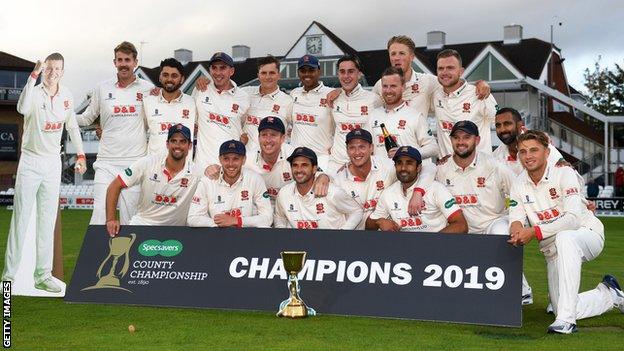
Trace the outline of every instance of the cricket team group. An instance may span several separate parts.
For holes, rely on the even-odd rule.
[[[64,72],[64,58],[57,52],[36,63],[16,106],[24,118],[22,146],[15,187],[14,207],[2,280],[14,280],[32,210],[37,220],[35,288],[55,292],[61,289],[51,277],[54,225],[57,214],[61,172],[60,143],[64,127],[78,151],[75,170],[83,174],[87,168],[79,127],[99,123],[99,151],[94,165],[94,206],[90,224],[105,225],[110,236],[117,236],[121,225],[145,225],[211,227],[259,227],[430,232],[508,235],[510,245],[525,245],[535,238],[546,259],[550,302],[556,318],[547,331],[567,334],[576,331],[576,320],[598,315],[617,307],[624,314],[624,294],[615,278],[609,274],[592,290],[579,293],[582,263],[597,258],[604,246],[604,226],[591,210],[592,206],[583,196],[583,179],[565,161],[544,132],[525,129],[520,113],[512,108],[498,108],[487,83],[480,81],[474,85],[464,81],[461,55],[448,48],[437,55],[437,76],[414,72],[415,43],[407,36],[393,36],[387,43],[390,65],[370,92],[361,86],[362,65],[356,56],[342,56],[337,62],[339,89],[323,85],[318,57],[303,55],[296,64],[301,85],[287,94],[279,89],[280,61],[271,55],[257,60],[258,86],[240,87],[231,79],[235,72],[233,59],[224,52],[216,52],[209,61],[209,76],[197,79],[192,96],[179,90],[186,78],[183,64],[171,57],[160,62],[159,88],[136,76],[137,49],[127,41],[114,48],[115,77],[96,86],[85,111],[77,116],[71,92],[59,82]],[[523,304],[532,303],[532,290],[523,276]],[[502,144],[492,152],[491,133],[492,124]],[[431,133],[427,115],[435,115],[436,133]]]

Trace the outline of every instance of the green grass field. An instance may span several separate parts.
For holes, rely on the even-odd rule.
[[[545,334],[546,327],[553,321],[553,316],[545,313],[547,294],[545,263],[534,241],[525,250],[525,273],[534,291],[534,304],[523,308],[523,328],[505,328],[400,320],[331,316],[320,316],[303,320],[278,319],[270,312],[247,312],[216,310],[69,304],[58,298],[14,297],[12,307],[12,343],[14,349],[23,350],[223,350],[265,349],[270,350],[353,350],[370,349],[453,350],[624,350],[624,314],[614,310],[602,316],[579,321],[579,332],[569,336]],[[599,258],[584,265],[581,290],[594,288],[605,273],[612,273],[624,284],[624,218],[603,218],[606,228],[606,245]],[[62,212],[65,280],[70,281],[90,215],[90,211],[66,210]],[[0,226],[4,230],[0,239],[3,260],[11,212],[1,208],[0,213]],[[132,323],[138,330],[130,334],[127,328]]]

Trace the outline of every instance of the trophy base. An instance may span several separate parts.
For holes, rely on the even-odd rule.
[[[281,308],[277,314],[278,317],[295,318],[304,318],[308,316],[308,310],[306,304],[295,304],[291,303]]]

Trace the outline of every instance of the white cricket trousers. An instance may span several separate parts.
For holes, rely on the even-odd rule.
[[[584,227],[577,230],[566,230],[557,234],[554,242],[540,249],[545,255],[547,265],[548,283],[550,299],[557,319],[575,324],[577,319],[589,318],[603,313],[613,308],[613,297],[608,287],[601,283],[594,289],[579,294],[582,263],[595,259],[602,251],[604,244],[604,235]]]
[[[97,160],[93,165],[95,171],[94,184],[94,205],[90,224],[95,225],[106,225],[106,196],[107,188],[114,179],[127,168],[135,162],[133,161],[109,161]],[[140,186],[136,185],[121,190],[118,205],[120,216],[120,224],[125,225],[129,224],[131,219],[136,213],[139,201],[140,193]]]
[[[509,216],[504,216],[495,220],[488,226],[486,230],[486,234],[502,234],[509,235]],[[524,274],[522,274],[522,296],[527,295],[532,293],[532,290]]]
[[[61,175],[61,161],[59,155],[33,155],[22,151],[18,167],[16,179],[13,211],[8,238],[5,260],[5,264],[2,276],[3,280],[14,280],[21,260],[21,254],[28,228],[29,221],[34,206],[36,206],[36,240],[36,261],[34,275],[35,283],[40,283],[51,277],[54,243],[54,230],[58,209]]]

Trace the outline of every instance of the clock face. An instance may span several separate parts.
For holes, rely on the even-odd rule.
[[[311,37],[307,37],[306,40],[306,52],[309,54],[316,55],[321,54],[322,50],[322,38],[319,36],[315,36]]]

